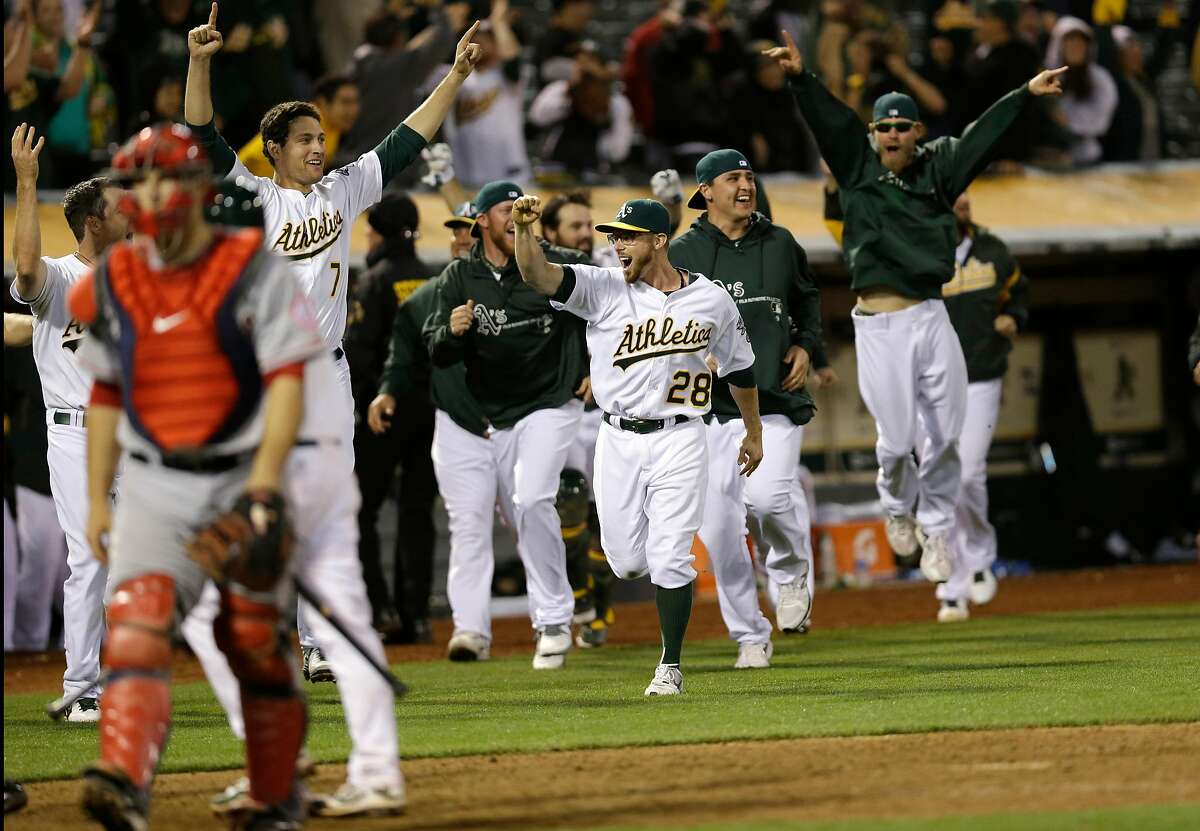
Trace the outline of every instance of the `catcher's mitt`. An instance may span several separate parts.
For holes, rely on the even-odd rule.
[[[286,516],[283,496],[271,491],[244,492],[229,512],[216,518],[210,525],[200,531],[186,546],[187,553],[213,579],[220,584],[231,580],[254,591],[268,591],[278,582],[290,557],[294,543],[292,531]]]

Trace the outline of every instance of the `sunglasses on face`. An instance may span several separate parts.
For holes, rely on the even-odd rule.
[[[888,133],[894,128],[898,134],[903,134],[908,132],[915,126],[913,122],[876,122],[873,129],[878,133]]]

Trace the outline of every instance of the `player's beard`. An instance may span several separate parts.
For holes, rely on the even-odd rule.
[[[628,267],[622,269],[626,283],[631,285],[637,282],[643,270],[648,263],[648,258],[641,258],[633,257]]]

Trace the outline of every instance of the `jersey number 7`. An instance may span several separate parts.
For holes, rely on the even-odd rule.
[[[330,267],[334,272],[335,274],[330,296],[335,297],[338,284],[340,280],[341,270],[341,264],[338,262],[331,262]]]
[[[708,406],[710,398],[711,386],[711,375],[707,373],[699,373],[695,375],[686,370],[677,370],[672,377],[673,382],[667,393],[666,402],[673,404],[688,404],[697,408],[703,408]],[[687,391],[691,387],[690,395]]]

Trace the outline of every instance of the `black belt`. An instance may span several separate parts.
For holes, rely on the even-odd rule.
[[[57,411],[53,413],[53,423],[57,425],[70,425],[74,423],[74,419],[70,413]],[[79,420],[81,426],[86,426],[86,414],[82,414]]]
[[[341,346],[335,348],[332,353],[335,360],[341,360],[345,354]]]
[[[640,434],[645,434],[660,431],[671,425],[676,425],[692,420],[688,416],[680,414],[668,419],[629,419],[621,418],[605,412],[602,418],[607,423],[619,429]]]
[[[204,456],[184,453],[164,454],[157,460],[139,451],[134,451],[129,454],[132,459],[147,464],[157,463],[172,469],[195,473],[222,473],[235,469],[252,459],[252,452],[212,456]]]

